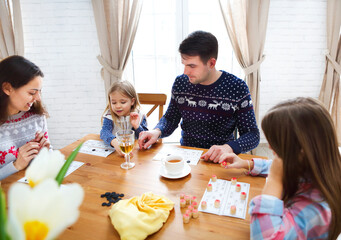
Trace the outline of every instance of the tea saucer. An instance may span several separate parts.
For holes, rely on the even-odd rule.
[[[186,163],[185,164],[182,172],[176,175],[172,175],[167,172],[164,166],[161,166],[160,171],[160,175],[163,177],[171,179],[177,179],[182,178],[188,175],[191,171],[191,167]]]

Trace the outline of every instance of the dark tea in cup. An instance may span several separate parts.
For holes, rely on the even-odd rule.
[[[181,174],[184,168],[184,161],[183,157],[182,157],[178,155],[169,155],[171,156],[167,156],[163,161],[164,166],[168,174],[174,175]]]
[[[172,163],[176,163],[182,161],[178,159],[173,159],[175,160],[171,159],[173,160],[168,160],[168,162]]]

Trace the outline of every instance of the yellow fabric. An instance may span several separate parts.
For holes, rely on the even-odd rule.
[[[156,195],[150,192],[148,193],[144,193],[143,195],[131,198],[127,200],[122,200],[115,204],[113,206],[109,212],[110,219],[113,225],[120,235],[122,240],[136,240],[145,239],[147,236],[156,232],[161,228],[168,218],[170,211],[174,208],[174,204],[175,203],[163,196]]]

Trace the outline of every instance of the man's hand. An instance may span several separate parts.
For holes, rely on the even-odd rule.
[[[140,117],[138,113],[134,112],[131,112],[130,115],[130,122],[133,127],[135,130],[138,129],[140,121]]]
[[[161,134],[161,131],[158,129],[153,129],[155,130],[148,131],[144,131],[139,134],[139,138],[138,141],[140,149],[146,149],[152,145],[152,144],[156,142]]]
[[[28,165],[31,161],[33,159],[36,157],[41,147],[40,147],[39,143],[30,141],[21,147],[20,147],[18,151],[18,155],[17,159],[13,162],[14,167],[19,171],[27,167]]]
[[[223,144],[225,145],[214,145],[204,154],[200,157],[206,161],[213,161],[214,163],[218,163],[220,158],[222,154],[227,153],[233,153],[233,151],[231,147],[227,144]]]

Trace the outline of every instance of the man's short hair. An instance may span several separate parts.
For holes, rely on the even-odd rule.
[[[179,47],[179,52],[182,54],[192,56],[199,56],[201,59],[203,63],[208,63],[207,62],[210,58],[214,58],[217,59],[218,55],[218,42],[215,36],[212,34],[208,32],[202,31],[196,31],[192,33],[187,37],[187,38],[183,40]]]

